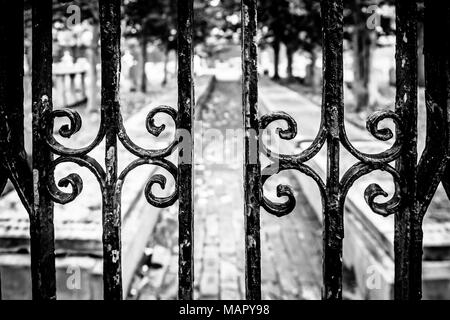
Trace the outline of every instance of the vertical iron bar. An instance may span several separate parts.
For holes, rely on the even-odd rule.
[[[10,135],[14,140],[10,145],[15,154],[23,152],[24,146],[24,111],[23,107],[24,95],[23,84],[24,68],[23,64],[24,46],[24,27],[23,14],[24,6],[22,1],[11,2],[6,0],[1,0],[0,4],[3,9],[1,13],[0,30],[0,42],[8,46],[0,51],[0,107],[5,113],[9,121]]]
[[[420,186],[417,190],[417,199],[419,203],[418,216],[412,221],[411,232],[411,254],[410,258],[411,276],[410,299],[419,300],[422,296],[422,266],[423,240],[422,221],[439,184],[444,177],[444,173],[448,165],[450,145],[450,118],[448,106],[448,93],[450,64],[449,63],[449,36],[441,37],[435,36],[449,30],[450,4],[446,1],[437,1],[425,0],[424,48],[425,60],[425,91],[427,114],[426,139],[426,145],[417,170],[417,181]]]
[[[450,95],[450,57],[449,59],[450,53],[450,41],[447,36],[445,44],[446,56],[448,57],[447,64],[446,72],[447,84],[447,94]],[[448,164],[442,180],[442,182],[443,186],[448,198],[450,199],[450,167]],[[446,15],[446,30],[450,30],[450,5],[447,4]],[[448,110],[450,108],[450,104],[448,101],[447,106]],[[449,143],[450,145],[450,140]]]
[[[4,50],[0,50],[0,109],[1,117],[0,121],[5,122],[0,124],[2,128],[0,139],[1,143],[0,148],[11,148],[10,152],[16,155],[21,155],[26,162],[24,150],[24,130],[23,115],[24,111],[23,104],[24,98],[23,83],[24,67],[23,63],[24,47],[23,36],[24,38],[24,26],[23,17],[24,5],[22,1],[13,1],[1,0],[0,5],[2,9],[0,12],[0,43],[8,44],[8,48]],[[0,194],[2,193],[6,185],[8,178],[11,174],[7,168],[15,165],[9,159],[5,157],[5,150],[0,150]],[[30,192],[26,194],[32,195],[32,180],[27,180],[22,183]],[[0,276],[0,301],[1,299],[1,274]],[[29,208],[32,200],[32,198],[28,199]],[[24,174],[32,172],[28,170]],[[2,129],[7,127],[7,131]]]
[[[244,210],[245,220],[245,260],[246,298],[249,300],[261,300],[261,263],[260,240],[260,215],[261,193],[261,167],[259,157],[259,135],[258,102],[257,45],[256,41],[257,31],[257,0],[242,0],[241,4],[242,34],[242,91],[243,113],[245,135],[244,148],[244,194],[245,206]]]
[[[193,110],[195,103],[193,72],[193,37],[194,7],[193,0],[178,1],[178,114],[177,124],[179,147],[179,155],[177,180],[179,191],[179,299],[184,300],[191,300],[193,296],[194,271],[193,256],[194,241],[193,234],[194,211],[193,202],[193,157],[194,143],[192,134],[193,124]]]
[[[24,91],[23,87],[24,67],[23,57],[24,53],[24,5],[22,1],[14,2],[1,0],[0,4],[3,9],[0,13],[0,42],[8,45],[8,50],[0,50],[0,126],[1,130],[0,145],[0,192],[2,192],[6,184],[8,177],[13,184],[28,213],[31,213],[33,204],[33,178],[31,169],[29,165],[24,145]]]
[[[52,95],[52,0],[33,0],[32,5],[32,63],[33,137],[33,165],[34,199],[33,210],[30,220],[31,250],[32,294],[34,299],[42,300],[56,299],[55,271],[53,205],[46,188],[46,181],[50,178],[47,167],[53,158],[46,142],[47,129],[44,115],[51,110],[44,110],[44,102],[51,101]]]
[[[105,151],[106,179],[103,191],[103,266],[104,296],[105,300],[122,300],[121,250],[121,223],[120,200],[115,191],[117,176],[117,149],[118,115],[120,111],[119,98],[119,86],[121,61],[120,48],[120,40],[121,0],[100,0],[101,44],[102,84],[102,98],[101,106],[106,130]]]
[[[394,241],[395,261],[395,290],[394,294],[396,300],[408,300],[410,296],[410,287],[418,284],[410,278],[410,267],[411,225],[417,224],[418,208],[416,195],[417,183],[417,174],[416,170],[417,160],[417,69],[418,62],[417,53],[417,2],[408,0],[396,0],[396,111],[402,120],[403,147],[401,155],[396,164],[396,168],[404,181],[401,192],[402,198],[401,206],[395,216],[395,237]]]
[[[321,5],[323,24],[323,54],[324,64],[323,77],[324,85],[323,100],[325,116],[325,125],[327,132],[327,181],[326,185],[327,199],[324,209],[324,241],[323,274],[324,287],[322,295],[324,299],[342,299],[342,246],[344,234],[343,217],[343,208],[340,204],[339,160],[340,140],[340,134],[339,123],[344,122],[343,85],[343,0],[323,0]]]

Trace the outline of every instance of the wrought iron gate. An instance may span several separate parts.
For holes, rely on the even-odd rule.
[[[288,125],[287,129],[279,129],[279,138],[292,140],[297,134],[297,121],[284,112],[258,117],[257,30],[257,0],[241,0],[242,16],[243,114],[245,134],[244,176],[245,198],[246,298],[257,300],[261,297],[260,207],[279,217],[289,214],[295,206],[295,198],[290,186],[278,185],[277,197],[288,197],[285,203],[274,203],[263,195],[263,185],[271,175],[269,167],[261,169],[260,150],[279,165],[280,171],[297,170],[313,179],[321,192],[324,218],[323,299],[342,299],[342,244],[344,236],[344,203],[348,190],[357,179],[375,170],[385,171],[392,175],[396,187],[394,196],[385,203],[376,202],[375,197],[388,195],[376,184],[368,185],[364,197],[374,213],[384,216],[395,214],[395,299],[421,299],[422,220],[439,183],[443,183],[446,192],[450,195],[449,147],[450,109],[450,37],[440,38],[434,35],[450,30],[450,5],[445,1],[425,0],[425,34],[427,129],[426,148],[418,163],[417,150],[417,2],[408,0],[396,0],[396,60],[397,90],[395,110],[376,113],[368,119],[367,129],[376,138],[384,142],[395,137],[391,130],[377,128],[380,121],[390,118],[397,124],[395,140],[391,148],[379,154],[366,154],[356,149],[348,139],[344,125],[343,80],[343,0],[321,0],[323,27],[323,98],[321,128],[311,146],[301,153],[293,156],[278,154],[267,149],[261,141],[260,133],[272,122],[282,120]],[[75,111],[52,108],[52,0],[34,0],[32,4],[33,60],[32,76],[33,120],[33,163],[30,169],[27,163],[23,142],[23,3],[19,1],[1,1],[9,10],[0,23],[0,42],[9,44],[9,48],[0,51],[0,186],[2,191],[7,180],[11,180],[30,216],[32,285],[34,299],[56,299],[53,212],[53,202],[64,204],[74,200],[82,190],[83,184],[79,175],[72,173],[55,184],[54,171],[58,164],[70,162],[89,169],[97,179],[102,191],[103,231],[103,260],[104,298],[118,300],[122,298],[121,261],[121,189],[127,174],[137,167],[152,164],[166,169],[177,181],[174,194],[164,198],[155,197],[151,189],[155,183],[165,188],[166,178],[156,174],[148,182],[145,192],[148,202],[155,207],[168,207],[179,201],[179,299],[193,299],[193,221],[194,217],[193,188],[193,122],[194,88],[192,64],[193,50],[193,0],[178,1],[178,109],[167,107],[155,108],[148,116],[146,122],[149,133],[157,137],[165,128],[154,124],[154,115],[164,112],[176,122],[177,138],[164,150],[144,149],[133,143],[127,134],[122,121],[119,100],[121,0],[100,0],[102,81],[101,124],[95,140],[83,149],[72,149],[61,145],[53,136],[54,119],[61,117],[67,118],[71,124],[62,126],[59,131],[62,137],[69,138],[81,129],[81,118]],[[327,146],[327,175],[325,181],[305,163]],[[138,158],[119,174],[117,167],[117,142]],[[359,161],[340,178],[340,163],[339,154],[341,146]],[[105,168],[87,154],[105,140]],[[178,166],[165,158],[178,151]],[[57,187],[71,186],[72,191],[66,194]]]

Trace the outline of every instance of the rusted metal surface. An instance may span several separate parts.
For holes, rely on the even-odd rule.
[[[23,122],[24,114],[23,101],[24,103],[23,78],[23,60],[24,48],[23,39],[24,35],[23,18],[23,2],[15,2],[1,1],[0,4],[3,9],[0,13],[0,42],[8,45],[7,49],[0,50],[0,195],[4,190],[8,179],[11,180],[17,192],[28,212],[31,213],[33,203],[32,174],[31,169],[27,162],[26,154],[24,148],[24,126]],[[1,276],[0,274],[0,300],[1,298]]]
[[[421,186],[417,194],[420,207],[419,214],[424,214],[441,179],[447,163],[447,159],[449,142],[449,130],[448,125],[449,121],[447,101],[448,77],[448,39],[443,40],[435,36],[437,34],[448,26],[448,5],[445,3],[439,3],[435,1],[425,1],[425,45],[424,52],[425,56],[426,78],[426,99],[427,121],[426,144],[424,151],[419,163],[418,172],[418,182]]]
[[[83,181],[78,174],[72,173],[61,179],[56,183],[53,174],[57,166],[64,163],[74,163],[89,170],[96,178],[102,191],[103,249],[103,267],[104,299],[109,300],[122,300],[121,243],[121,200],[122,188],[128,174],[136,168],[145,165],[155,165],[164,169],[176,179],[177,173],[175,165],[165,159],[174,151],[178,144],[174,139],[167,148],[160,150],[144,149],[133,142],[126,132],[120,112],[119,92],[120,68],[120,34],[121,0],[101,0],[99,4],[101,27],[102,95],[100,128],[95,138],[88,146],[78,149],[68,148],[57,141],[53,135],[54,119],[59,118],[66,118],[70,123],[59,128],[59,135],[68,139],[80,130],[82,123],[80,115],[75,111],[68,109],[62,109],[52,110],[50,99],[43,99],[40,103],[43,115],[41,120],[45,127],[44,142],[51,152],[58,156],[55,160],[47,161],[46,189],[51,200],[57,203],[66,204],[76,199],[83,189]],[[156,183],[164,189],[166,185],[166,177],[160,174],[155,174],[148,181],[144,191],[146,198],[150,204],[160,208],[169,206],[174,204],[178,197],[178,186],[171,195],[165,197],[157,197],[152,192],[152,188]],[[152,109],[149,113],[146,120],[147,131],[154,136],[159,136],[165,129],[165,125],[155,126],[154,116],[159,113],[164,113],[168,115],[175,121],[178,114],[173,108],[162,106]],[[120,174],[117,169],[118,156],[117,151],[117,144],[119,140],[127,150],[139,158],[131,162]],[[98,146],[105,139],[105,171],[96,159],[86,155]],[[58,188],[68,186],[72,188],[71,192],[64,192]]]
[[[24,35],[23,18],[23,3],[13,3],[6,1],[1,1],[1,4],[4,9],[0,14],[0,42],[8,44],[8,48],[0,51],[0,194],[4,190],[7,180],[10,179],[29,214],[31,212],[33,204],[32,173],[31,168],[27,162],[27,156],[24,149],[24,95],[23,86],[24,66],[22,57],[24,53],[24,48],[23,39]]]
[[[120,40],[121,0],[100,0],[99,4],[101,28],[101,50],[102,72],[102,107],[104,111],[105,139],[105,160],[106,172],[104,189],[102,190],[103,196],[103,264],[104,298],[108,300],[122,300],[121,250],[121,221],[120,200],[116,196],[115,189],[117,178],[117,131],[117,120],[120,109],[119,103],[120,75]]]
[[[396,164],[397,171],[405,179],[401,192],[404,200],[395,215],[395,237],[394,241],[395,263],[395,277],[394,292],[396,300],[408,300],[410,296],[410,289],[416,285],[410,281],[411,274],[410,269],[411,226],[418,215],[417,210],[418,206],[416,194],[417,190],[417,174],[416,170],[417,160],[417,87],[418,83],[417,76],[417,5],[414,1],[402,0],[396,0],[396,7],[396,107],[396,112],[401,119],[403,124],[404,145],[400,156]]]
[[[193,124],[194,118],[193,109],[195,102],[193,76],[193,35],[194,13],[193,0],[178,1],[178,104],[177,133],[179,146],[178,155],[178,170],[179,206],[179,287],[178,298],[184,300],[189,300],[193,298],[194,270],[193,258],[194,238],[193,234],[194,212],[193,185],[193,155],[194,149],[193,130]]]
[[[33,118],[32,124],[33,136],[33,182],[34,194],[33,209],[30,218],[31,250],[31,263],[33,299],[56,299],[54,237],[53,212],[53,203],[47,190],[46,181],[54,175],[49,172],[47,165],[52,161],[53,157],[46,143],[47,133],[52,129],[46,121],[45,114],[51,111],[52,83],[52,0],[32,1],[32,32],[33,36],[32,51],[32,98],[33,104],[32,108]]]
[[[276,131],[280,139],[291,140],[297,136],[297,121],[283,111],[258,117],[257,34],[257,0],[241,0],[242,26],[242,105],[245,135],[244,170],[246,281],[246,299],[261,300],[260,208],[280,218],[294,211],[296,200],[292,187],[285,185],[277,185],[277,198],[287,197],[283,203],[272,202],[263,194],[263,186],[271,176],[286,170],[297,170],[315,181],[321,194],[324,220],[323,241],[323,299],[342,299],[342,260],[345,198],[356,180],[374,171],[384,171],[392,176],[395,187],[393,196],[382,204],[375,198],[389,195],[377,184],[368,185],[364,194],[367,203],[374,213],[384,216],[395,214],[395,299],[421,299],[422,247],[423,236],[422,221],[440,181],[450,196],[449,168],[450,122],[448,99],[450,90],[450,37],[441,38],[434,36],[450,28],[450,3],[425,0],[425,49],[427,126],[425,150],[417,166],[417,9],[415,1],[396,0],[397,45],[396,50],[397,93],[395,111],[378,111],[367,120],[367,130],[379,141],[393,140],[391,147],[379,154],[368,154],[357,150],[349,140],[345,129],[343,95],[343,0],[322,0],[323,38],[323,99],[319,132],[309,147],[299,154],[287,155],[272,151],[260,141],[260,132],[276,121],[282,121],[287,126]],[[80,130],[82,123],[79,113],[66,109],[52,109],[52,0],[33,1],[32,13],[33,49],[32,93],[33,105],[33,166],[29,167],[23,145],[23,3],[8,2],[8,10],[3,10],[0,25],[0,41],[9,44],[9,49],[0,51],[0,191],[4,189],[7,179],[11,180],[30,216],[32,285],[34,299],[56,299],[53,211],[53,203],[66,204],[76,199],[83,189],[83,182],[78,174],[72,173],[56,182],[53,174],[58,165],[69,162],[87,168],[96,178],[102,191],[103,229],[103,260],[104,298],[110,300],[122,300],[121,249],[121,194],[126,175],[136,168],[145,165],[162,167],[177,183],[170,196],[160,197],[153,194],[152,187],[156,184],[165,189],[167,178],[160,173],[150,177],[145,188],[145,197],[151,205],[161,208],[171,206],[179,199],[179,299],[192,299],[194,278],[193,253],[194,194],[193,189],[193,110],[194,106],[193,49],[194,0],[178,1],[178,111],[168,106],[157,107],[147,115],[146,130],[157,138],[167,127],[155,125],[155,115],[165,113],[176,123],[177,134],[167,147],[159,150],[141,148],[131,140],[124,127],[119,104],[121,0],[100,0],[102,72],[102,95],[100,129],[91,144],[81,149],[66,148],[53,135],[54,119],[66,118],[70,123],[59,128],[60,137],[69,138]],[[326,182],[306,162],[315,157],[326,144],[327,162]],[[118,169],[118,141],[137,158],[119,174]],[[341,176],[339,155],[342,147],[358,161]],[[94,159],[87,155],[105,140],[105,169]],[[396,124],[396,132],[378,125],[387,118]],[[167,159],[178,147],[178,167]],[[269,159],[270,165],[262,169],[260,161],[261,153]],[[70,192],[61,191],[60,187],[72,187]]]
[[[343,0],[332,1],[324,0],[322,4],[323,30],[324,81],[323,90],[323,104],[325,121],[324,125],[327,131],[327,165],[326,190],[327,200],[323,209],[324,218],[323,245],[323,290],[322,295],[324,299],[342,299],[342,244],[344,235],[343,216],[343,207],[340,200],[339,169],[340,135],[339,121],[343,121],[344,106],[343,101]]]
[[[444,47],[446,51],[447,61],[447,66],[445,71],[446,75],[447,87],[447,94],[449,94],[450,90],[450,69],[449,65],[450,65],[449,59],[450,51],[450,45],[448,37],[447,36],[445,44],[444,42]],[[447,195],[450,199],[450,166],[447,165],[442,182],[443,185]],[[450,12],[449,6],[447,6],[446,11],[447,13],[445,19],[446,23],[445,27],[447,31],[450,26]],[[449,108],[448,103],[447,101],[447,108]]]
[[[258,84],[257,61],[257,45],[256,41],[257,29],[257,0],[242,0],[241,4],[242,30],[242,95],[245,144],[244,157],[244,197],[245,201],[244,212],[245,234],[245,274],[246,296],[247,300],[261,300],[261,273],[260,230],[261,181],[261,167],[259,157],[259,131],[258,108]]]
[[[426,86],[425,90],[427,119],[426,132],[426,144],[417,169],[417,183],[419,187],[417,191],[418,213],[412,220],[411,231],[411,254],[410,259],[411,271],[411,278],[410,299],[419,300],[422,296],[421,282],[422,276],[422,268],[423,234],[422,225],[423,219],[439,184],[443,180],[448,182],[448,176],[443,176],[448,166],[450,143],[450,121],[448,99],[450,91],[450,42],[449,37],[439,38],[437,35],[450,28],[450,3],[442,1],[427,1],[425,3],[425,20],[424,43]],[[446,188],[448,193],[448,183],[443,183]]]
[[[324,62],[323,75],[324,79],[320,129],[316,137],[309,147],[298,155],[284,155],[275,153],[262,144],[261,148],[271,161],[271,165],[263,169],[262,186],[270,176],[273,165],[277,164],[280,172],[286,170],[296,170],[308,176],[316,182],[322,197],[324,223],[323,238],[323,299],[331,300],[342,299],[342,273],[343,267],[342,256],[344,232],[344,209],[346,197],[352,185],[360,178],[376,170],[388,172],[393,178],[395,187],[394,195],[383,204],[374,200],[379,196],[388,196],[378,184],[372,184],[367,187],[364,194],[365,200],[374,213],[385,216],[397,213],[401,203],[401,195],[403,183],[398,171],[389,164],[397,159],[402,151],[403,135],[401,117],[393,111],[378,111],[367,120],[367,130],[378,140],[387,141],[395,137],[391,129],[379,129],[378,125],[382,120],[390,119],[396,124],[397,130],[396,138],[389,150],[376,154],[368,154],[357,150],[349,140],[345,129],[344,118],[343,87],[343,0],[322,0],[321,5],[323,24],[323,50]],[[288,197],[284,203],[275,203],[262,196],[262,206],[270,213],[279,217],[289,214],[295,207],[295,198],[291,187],[280,184],[277,188],[277,197]],[[294,139],[297,133],[296,120],[282,112],[263,116],[260,120],[260,128],[264,131],[272,121],[283,120],[287,125],[287,129],[277,128],[280,139],[289,140]],[[327,142],[327,173],[325,181],[305,163],[316,156]],[[341,145],[359,161],[340,177],[340,160],[339,156]]]

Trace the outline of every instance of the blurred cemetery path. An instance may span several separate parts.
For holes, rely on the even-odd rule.
[[[242,133],[231,136],[226,131],[242,128],[240,81],[223,81],[219,79],[215,90],[199,115],[205,131],[212,128],[220,131],[225,139],[215,140],[209,137],[205,139],[201,150],[196,146],[195,196],[196,201],[195,232],[195,299],[244,299],[244,230],[243,209],[242,152]],[[299,185],[294,183],[293,187],[297,197],[297,207],[293,213],[281,219],[269,215],[262,209],[261,233],[262,249],[262,290],[264,299],[320,299],[321,267],[321,228],[320,223],[303,194]],[[132,298],[143,299],[177,299],[177,211],[175,207],[161,212],[160,220],[151,239],[153,250],[150,266],[145,264],[132,290]],[[269,189],[273,191],[278,183],[295,180],[288,175],[271,178]],[[196,127],[196,138],[200,133],[201,128]]]
[[[195,299],[244,299],[244,245],[242,143],[241,61],[234,51],[230,56],[215,62],[214,68],[200,68],[196,82],[196,93],[204,92],[211,75],[217,78],[213,92],[196,108],[195,149]],[[276,202],[276,185],[285,184],[293,188],[297,202],[294,212],[284,218],[275,218],[261,209],[262,289],[263,299],[320,299],[321,283],[322,242],[321,199],[316,186],[301,173],[288,171],[270,178],[265,187],[265,196]],[[348,197],[345,218],[346,231],[344,247],[344,298],[349,299],[389,299],[393,280],[392,241],[394,230],[393,217],[385,218],[377,216],[370,211],[363,199],[364,189],[369,183],[377,182],[392,195],[392,179],[388,176],[372,176],[357,182]],[[135,199],[150,172],[146,172],[126,187],[123,199],[125,205],[153,220],[145,227],[139,217],[135,222],[147,230],[147,234],[138,234],[142,245],[130,251],[139,259],[139,254],[144,256],[132,280],[128,299],[177,299],[178,245],[177,205],[167,209],[148,212],[149,204]],[[272,81],[268,76],[260,75],[259,87],[261,115],[276,111],[288,112],[298,123],[298,136],[292,141],[278,141],[281,154],[299,153],[311,144],[320,127],[320,86],[309,91],[299,82]],[[435,197],[424,224],[424,296],[442,298],[439,292],[446,292],[450,242],[450,220],[448,216],[449,204],[441,187]],[[149,136],[140,123],[151,105],[163,103],[176,106],[176,77],[171,77],[165,87],[160,86],[160,79],[153,77],[151,71],[159,70],[152,64],[148,64],[149,85],[146,93],[127,90],[121,91],[121,112],[125,119],[136,119],[129,126],[143,144],[158,145],[160,140],[149,141]],[[378,142],[365,130],[362,115],[346,111],[346,129],[350,139],[360,151],[376,153],[388,148],[390,143]],[[93,140],[98,130],[99,113],[85,108],[77,108],[83,119],[82,131],[64,144],[70,147],[81,147]],[[96,187],[94,182],[86,178],[87,194],[93,201],[79,201],[75,206],[56,207],[66,213],[57,215],[62,222],[74,211],[83,212],[90,216],[100,209],[97,195],[89,190]],[[374,264],[383,279],[381,288],[368,289],[366,285],[367,272]],[[419,150],[423,149],[425,125],[423,90],[420,90],[419,119]],[[323,149],[309,164],[325,180],[326,154]],[[343,150],[341,175],[356,161]],[[97,242],[100,232],[96,229],[92,241]],[[59,128],[63,121],[55,122],[55,129]],[[125,151],[122,159],[129,160],[128,156]],[[92,219],[98,228],[98,218]],[[98,158],[103,156],[100,146]],[[271,125],[270,130],[276,129],[276,125]],[[134,274],[129,268],[126,273]]]
[[[196,99],[195,148],[195,245],[195,299],[245,299],[244,251],[243,128],[241,76],[242,71],[240,10],[232,0],[195,0],[195,53],[193,60]],[[288,155],[299,154],[311,145],[321,126],[322,62],[320,8],[318,1],[260,1],[258,45],[259,107],[261,115],[279,111],[287,112],[297,123],[298,135],[290,141],[263,138],[263,143],[276,152]],[[131,139],[145,148],[165,148],[174,136],[175,123],[164,115],[158,115],[155,121],[168,126],[162,135],[157,138],[145,130],[145,120],[150,110],[159,105],[177,106],[177,36],[174,1],[160,1],[157,6],[147,0],[124,2],[121,42],[121,114]],[[297,171],[292,170],[270,177],[264,187],[264,195],[277,203],[276,189],[279,184],[291,186],[296,199],[296,207],[291,214],[278,219],[261,209],[262,299],[320,299],[322,282],[322,204],[318,188],[312,180]],[[395,108],[395,11],[392,4],[381,2],[377,12],[383,22],[373,30],[365,27],[369,11],[365,1],[350,1],[363,9],[345,8],[346,36],[343,53],[345,125],[349,140],[358,151],[373,154],[389,149],[393,140],[381,143],[366,130],[366,118],[377,110]],[[150,206],[143,193],[146,183],[159,169],[145,167],[130,173],[122,195],[124,287],[129,299],[176,299],[178,264],[178,205],[163,210]],[[57,118],[54,125],[54,135],[57,141],[71,148],[85,147],[95,139],[100,126],[101,82],[99,22],[92,14],[98,10],[96,1],[74,1],[83,4],[82,21],[74,26],[70,25],[65,6],[54,6],[53,45],[53,84],[52,101],[54,109],[67,107],[78,112],[83,120],[82,130],[69,139],[63,139],[57,130],[68,120]],[[344,299],[392,299],[394,271],[394,216],[384,218],[373,213],[364,200],[364,189],[371,183],[378,183],[390,196],[376,200],[383,203],[393,195],[392,176],[378,172],[356,181],[345,202],[344,275]],[[66,206],[55,204],[55,222],[58,286],[58,297],[67,298],[98,299],[102,297],[101,197],[95,178],[82,168],[81,176],[85,187],[78,200]],[[29,219],[10,183],[3,192],[0,207],[0,266],[4,290],[29,298]],[[423,288],[424,298],[450,299],[450,203],[443,189],[439,186],[424,221]],[[32,155],[31,49],[30,18],[25,14],[24,99],[25,147],[28,154]],[[418,19],[419,63],[418,150],[420,156],[425,146],[426,120],[424,82],[423,21]],[[326,182],[327,158],[326,144],[317,155],[306,163]],[[83,290],[75,291],[66,286],[67,269],[78,265],[83,271]],[[340,177],[357,161],[342,147],[340,157]],[[120,171],[135,158],[120,143],[118,150]],[[105,147],[103,142],[89,154],[103,165]],[[72,164],[64,164],[55,172],[58,177],[80,169]],[[270,125],[265,132],[273,132],[286,124],[280,121]],[[367,280],[373,275],[380,279],[375,288],[369,287]],[[165,172],[169,183],[163,193],[174,187],[174,181]],[[393,124],[387,121],[379,124],[395,131]],[[262,168],[269,161],[261,155]],[[168,159],[176,162],[176,152]]]
[[[83,182],[83,191],[76,200],[66,205],[56,204],[54,213],[57,293],[59,299],[71,299],[94,300],[103,298],[102,261],[102,197],[95,176],[87,170],[73,163],[61,163],[55,171],[55,180],[58,181],[69,173],[75,172],[80,175]],[[5,192],[0,203],[0,269],[2,276],[2,299],[31,299],[31,291],[29,241],[29,218],[16,192]],[[122,221],[123,275],[124,287],[127,289],[136,267],[144,253],[144,249],[159,214],[160,210],[149,205],[143,193],[149,178],[159,172],[155,166],[142,166],[129,174],[124,184],[121,203]],[[163,117],[167,122],[166,132],[154,140],[145,128],[145,120],[149,112],[155,107],[161,104],[176,107],[177,88],[175,81],[171,81],[165,88],[154,86],[150,93],[140,95],[133,92],[123,92],[121,109],[127,133],[135,143],[145,148],[164,146],[170,143],[175,130],[173,121]],[[56,119],[54,136],[56,140],[70,148],[82,148],[92,143],[98,133],[100,121],[98,112],[89,112],[82,108],[77,108],[84,123],[80,130],[69,139],[62,138],[58,131],[61,126],[67,123],[67,119]],[[196,98],[199,102],[208,93],[212,77],[196,77]],[[136,157],[119,144],[117,151],[119,160],[118,168],[121,173]],[[104,140],[88,154],[101,165],[105,162]],[[78,270],[82,280],[78,289],[68,285],[68,270]],[[168,187],[174,183],[169,178]]]
[[[242,113],[241,90],[238,65],[228,62],[219,65],[215,71],[218,81],[209,101],[197,113],[196,136],[194,141],[202,141],[200,149],[197,142],[195,157],[196,168],[195,189],[196,210],[195,215],[195,299],[244,299],[244,238],[242,162],[242,131],[231,138],[227,131],[242,128]],[[297,206],[291,214],[282,218],[271,216],[261,209],[262,290],[264,299],[320,299],[322,247],[321,199],[316,186],[304,174],[288,171],[270,178],[265,187],[265,195],[273,201],[277,184],[292,185],[297,201]],[[364,189],[371,183],[378,183],[391,195],[393,191],[392,177],[382,173],[375,173],[356,182],[347,199],[345,217],[346,232],[344,240],[344,298],[349,299],[391,299],[394,272],[393,253],[394,217],[384,218],[373,213],[364,201]],[[163,210],[149,243],[148,260],[138,272],[129,299],[177,299],[177,212],[176,208]],[[320,127],[320,105],[308,96],[274,82],[267,77],[261,76],[259,84],[261,114],[277,111],[288,112],[298,123],[298,136],[292,141],[280,141],[279,147],[283,154],[299,153],[310,145]],[[450,240],[450,219],[445,217],[450,207],[443,191],[439,189],[424,223],[424,298],[444,298],[448,281],[447,264]],[[346,119],[346,128],[350,141],[362,152],[377,153],[390,147],[388,142],[381,142],[372,137],[362,125],[355,125],[354,119]],[[309,164],[324,180],[326,168],[326,147]],[[341,176],[357,161],[343,149],[341,153],[342,163]],[[381,284],[374,289],[367,285],[369,271],[375,268]],[[423,129],[423,114],[418,124]],[[212,137],[209,128],[217,131]],[[392,124],[381,124],[393,129]]]

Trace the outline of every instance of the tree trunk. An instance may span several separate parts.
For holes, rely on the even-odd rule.
[[[140,90],[141,92],[146,93],[147,91],[147,79],[145,67],[147,62],[147,46],[148,42],[146,37],[142,35],[141,42],[141,71],[140,69],[141,73],[140,79],[141,77]]]
[[[306,85],[311,87],[314,93],[315,91],[316,93],[318,82],[316,78],[317,78],[316,67],[317,59],[317,55],[316,48],[312,48],[310,52],[311,63],[307,66],[305,83]]]
[[[376,36],[373,30],[369,30],[366,25],[366,21],[364,13],[359,9],[354,10],[355,22],[355,29],[353,37],[354,69],[353,93],[355,97],[355,112],[360,112],[369,106],[370,100],[370,89],[369,87],[371,79],[372,54]]]
[[[94,25],[92,29],[93,35],[91,46],[87,49],[90,68],[89,72],[90,78],[88,97],[87,108],[88,111],[91,112],[99,111],[100,109],[98,103],[98,93],[99,91],[97,87],[98,75],[97,69],[97,65],[99,61],[99,46],[98,44],[100,35],[99,30],[99,25]]]
[[[293,71],[294,54],[295,50],[292,47],[288,46],[286,47],[287,65],[287,70],[286,68],[287,76],[288,80],[292,80],[294,78]]]
[[[31,76],[32,58],[32,55],[31,46],[26,46],[25,49],[25,56],[26,62],[28,69],[26,74],[25,75],[27,76]]]
[[[418,77],[418,84],[421,88],[425,86],[425,71],[424,50],[424,23],[420,21],[418,23]]]
[[[163,87],[167,85],[168,79],[168,69],[169,55],[170,51],[167,44],[165,48],[164,57],[164,78],[162,84]]]
[[[280,79],[279,72],[279,67],[280,49],[280,42],[279,40],[275,40],[272,46],[274,51],[274,74],[273,78],[274,80],[278,80]]]
[[[178,73],[178,61],[179,63],[178,57],[178,53],[177,49],[178,48],[174,49],[175,63],[174,75],[177,75]]]

